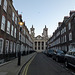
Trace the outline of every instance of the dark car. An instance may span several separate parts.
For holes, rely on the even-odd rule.
[[[64,51],[60,50],[55,50],[52,58],[58,62],[58,61],[63,62],[65,59],[65,55]]]
[[[52,57],[54,53],[54,50],[48,50],[47,55]]]
[[[65,66],[68,67],[70,65],[74,67],[75,67],[75,50],[71,50],[73,51],[68,51],[65,55]]]
[[[43,53],[47,55],[47,50],[44,50]]]

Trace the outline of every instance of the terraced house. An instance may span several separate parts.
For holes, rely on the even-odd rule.
[[[73,43],[75,44],[75,11],[70,11],[70,16],[65,16],[63,22],[59,22],[58,25],[57,29],[55,30],[53,34],[49,39],[47,42],[47,48],[50,49],[59,49],[65,51],[66,51],[70,50],[72,42]]]
[[[10,60],[10,58],[16,57],[17,55],[17,53],[19,50],[20,49],[21,53],[24,54],[30,51],[31,49],[32,51],[33,45],[33,41],[29,33],[29,31],[26,25],[25,26],[25,21],[22,27],[17,23],[24,20],[22,20],[22,15],[19,15],[17,9],[16,11],[13,5],[13,1],[11,0],[0,0],[0,61],[1,61],[5,62],[3,61]],[[19,47],[21,46],[21,50]],[[20,29],[21,27],[21,31]],[[21,40],[20,38],[21,36]],[[4,59],[5,57],[5,60]]]

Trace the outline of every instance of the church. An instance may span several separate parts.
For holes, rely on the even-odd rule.
[[[33,40],[33,49],[37,51],[38,52],[40,52],[47,49],[47,45],[46,42],[47,42],[49,38],[48,37],[48,29],[45,24],[45,29],[44,27],[42,35],[43,36],[39,35],[35,37],[35,29],[32,24],[32,28],[31,29],[30,27],[30,34]]]

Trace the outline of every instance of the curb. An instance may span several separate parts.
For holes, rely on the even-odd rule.
[[[28,62],[32,59],[35,54],[34,55],[22,66],[18,74],[19,75],[20,75],[23,69]]]
[[[7,64],[11,62],[12,61],[10,61],[0,64],[0,67]]]

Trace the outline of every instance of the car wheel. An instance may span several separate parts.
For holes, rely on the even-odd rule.
[[[65,64],[65,66],[68,67],[68,61],[66,59]]]

